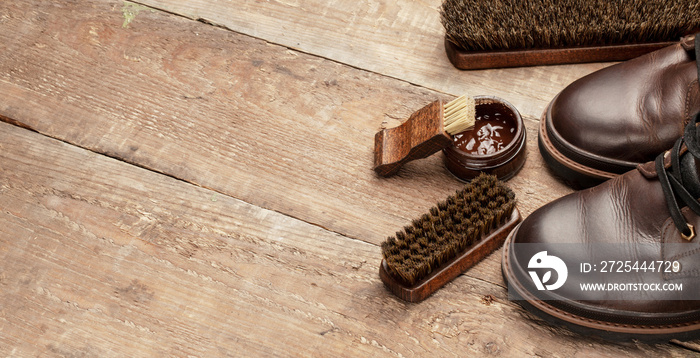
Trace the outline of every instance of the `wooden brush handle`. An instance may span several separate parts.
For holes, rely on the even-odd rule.
[[[631,44],[575,47],[539,49],[505,50],[483,51],[467,51],[462,49],[449,40],[445,38],[445,46],[447,57],[457,69],[468,70],[533,66],[599,62],[622,61],[634,58],[653,51],[672,45],[678,42],[662,42]]]
[[[375,135],[374,169],[380,176],[388,176],[396,173],[403,164],[412,160],[424,158],[433,154],[449,145],[453,140],[451,136],[445,132],[443,114],[444,103],[440,99],[424,107],[411,115],[404,123],[397,127],[382,130]]]

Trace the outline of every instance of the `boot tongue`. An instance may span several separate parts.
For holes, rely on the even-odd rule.
[[[698,172],[698,168],[700,168],[699,159],[695,158],[694,156],[687,152],[680,158],[680,165],[681,169],[680,172],[683,184],[683,185],[693,197],[700,198],[700,175]]]

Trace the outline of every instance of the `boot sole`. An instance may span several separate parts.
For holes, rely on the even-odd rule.
[[[502,260],[502,274],[509,291],[509,296],[529,312],[553,325],[562,326],[574,332],[587,336],[596,336],[605,340],[616,341],[626,341],[637,340],[650,343],[667,342],[672,339],[689,340],[700,337],[700,320],[664,325],[627,324],[619,322],[606,321],[602,318],[594,319],[573,314],[551,304],[547,301],[539,300],[532,295],[519,280],[512,268],[511,259],[513,238],[519,229],[519,225],[507,236],[504,246]]]

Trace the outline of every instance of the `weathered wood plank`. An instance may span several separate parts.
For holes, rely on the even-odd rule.
[[[378,241],[459,186],[444,170],[438,157],[410,165],[397,179],[376,179],[371,172],[371,137],[382,123],[393,124],[439,94],[384,77],[157,12],[144,11],[125,29],[121,2],[25,3],[7,0],[0,3],[0,117],[79,146],[216,190],[204,189],[2,124],[0,134],[0,352],[5,355],[110,356],[163,355],[304,354],[324,356],[505,354],[549,356],[647,354],[676,357],[684,352],[671,346],[596,344],[570,333],[544,326],[506,299],[495,254],[420,305],[403,305],[386,292],[377,278]],[[528,116],[530,158],[525,170],[512,182],[526,212],[568,191],[547,174],[534,148],[535,117]],[[319,225],[371,243],[366,243],[322,229]]]
[[[598,63],[570,66],[548,66],[482,71],[458,71],[448,61],[444,47],[444,30],[440,22],[439,9],[443,0],[412,1],[408,0],[391,1],[369,0],[361,2],[345,0],[295,0],[291,1],[215,0],[137,0],[139,3],[224,27],[294,49],[320,56],[374,72],[397,78],[435,90],[456,95],[467,93],[475,95],[494,95],[507,98],[526,115],[539,117],[548,102],[566,85],[584,75],[607,65]]]
[[[393,126],[424,105],[443,95],[392,79],[168,14],[143,9],[126,28],[120,2],[94,0],[80,3],[26,2],[13,0],[0,2],[0,43],[5,44],[0,59],[0,116],[61,140],[197,184],[271,210],[277,211],[343,234],[377,244],[461,186],[444,168],[439,154],[425,160],[409,163],[395,178],[378,178],[372,170],[373,135],[384,125]],[[536,149],[536,118],[527,117],[529,157],[525,168],[511,183],[520,199],[520,207],[525,215],[548,201],[571,191],[548,174]]]
[[[590,340],[540,323],[507,299],[504,287],[463,275],[420,304],[404,304],[384,289],[377,275],[378,248],[254,205],[110,158],[0,122],[0,322],[0,356],[83,356],[87,357],[174,356],[454,356],[497,354],[505,356],[608,356],[631,355],[682,356],[686,351],[673,345],[615,344]]]

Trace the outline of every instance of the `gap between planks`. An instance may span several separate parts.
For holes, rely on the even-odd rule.
[[[23,123],[7,117],[0,115],[0,121],[38,134],[63,143],[67,145],[82,149],[91,152],[95,154],[104,156],[129,165],[161,175],[197,187],[209,190],[223,196],[229,197],[232,199],[239,200],[249,205],[257,206],[257,205],[235,197],[222,191],[204,186],[178,177],[163,171],[158,170],[154,168],[143,165],[135,161],[130,161],[116,154],[112,155],[108,153],[75,144],[56,136],[40,132]],[[320,228],[328,232],[342,236],[348,239],[366,243],[378,247],[378,244],[359,239],[325,227],[316,223],[272,209],[259,207],[262,209],[271,211]]]
[[[402,77],[380,72],[369,68],[365,68],[351,63],[338,60],[331,56],[324,55],[311,51],[293,47],[281,42],[277,42],[270,40],[265,37],[254,36],[245,32],[235,30],[225,24],[216,22],[216,21],[201,17],[192,17],[174,11],[170,11],[161,7],[138,1],[128,1],[152,10],[158,11],[192,21],[198,22],[247,37],[263,41],[267,43],[275,45],[303,54],[323,59],[335,63],[369,73],[403,82],[407,84],[435,92],[436,93],[451,96],[456,96],[455,94],[447,92],[439,88],[431,88],[417,82],[414,82]]]

